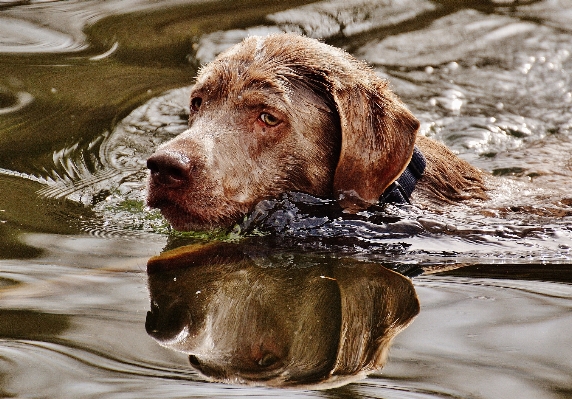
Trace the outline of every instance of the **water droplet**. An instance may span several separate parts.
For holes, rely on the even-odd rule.
[[[521,71],[523,74],[527,74],[530,70],[532,68],[532,64],[530,63],[526,63],[521,67]]]
[[[459,68],[459,64],[456,62],[449,62],[451,63],[447,64],[447,68],[451,71],[455,71]]]

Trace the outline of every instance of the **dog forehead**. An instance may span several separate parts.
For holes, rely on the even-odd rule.
[[[220,54],[210,63],[200,69],[197,78],[197,83],[207,82],[212,83],[224,83],[237,78],[244,80],[250,79],[256,81],[274,76],[286,78],[296,74],[296,70],[302,67],[306,70],[313,67],[317,70],[325,68],[323,62],[327,59],[329,64],[341,62],[340,55],[345,54],[337,49],[313,39],[294,34],[278,34],[264,37],[256,36],[249,37],[231,47]]]
[[[280,34],[264,37],[249,37],[222,53],[213,61],[202,68],[198,74],[192,96],[205,96],[212,100],[227,101],[231,99],[243,100],[248,92],[256,92],[256,98],[266,95],[268,100],[257,101],[261,103],[275,103],[290,104],[294,96],[306,94],[305,99],[323,100],[312,97],[313,93],[322,93],[322,97],[328,97],[329,87],[338,86],[332,80],[332,76],[347,77],[350,81],[353,72],[358,72],[351,58],[345,52],[313,39],[294,34]],[[317,101],[321,107],[324,101]]]
[[[234,93],[237,96],[244,96],[249,92],[256,91],[270,95],[277,95],[282,96],[287,95],[290,89],[289,76],[288,72],[274,63],[262,62],[258,62],[252,58],[248,59],[239,59],[232,57],[225,57],[214,61],[205,67],[197,78],[193,91],[208,94],[211,98],[216,97],[226,99]]]

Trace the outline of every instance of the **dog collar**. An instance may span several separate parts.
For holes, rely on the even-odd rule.
[[[380,203],[387,203],[410,204],[410,197],[415,188],[417,181],[422,177],[426,167],[426,159],[418,148],[415,147],[412,157],[407,167],[400,177],[389,186],[380,197]]]

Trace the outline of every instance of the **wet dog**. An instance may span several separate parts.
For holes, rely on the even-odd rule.
[[[220,55],[200,71],[190,96],[189,129],[159,147],[146,163],[150,171],[147,202],[150,207],[158,208],[176,230],[201,230],[231,225],[253,209],[258,202],[289,191],[301,191],[315,196],[334,198],[347,212],[357,212],[390,197],[422,204],[443,204],[475,198],[486,199],[486,189],[481,172],[456,156],[443,145],[417,134],[419,122],[373,70],[344,51],[312,39],[293,34],[279,34],[266,37],[250,37]]]

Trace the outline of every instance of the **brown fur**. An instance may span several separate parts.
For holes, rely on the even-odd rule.
[[[444,203],[453,203],[464,200],[475,199],[484,200],[488,198],[482,172],[457,156],[442,144],[423,136],[418,136],[416,143],[426,158],[427,166],[424,175],[417,184],[414,193],[414,199],[419,198],[419,200],[437,205]]]
[[[432,196],[431,200],[448,202],[485,196],[485,188],[479,171],[462,161],[441,145],[417,135],[419,122],[389,89],[387,82],[379,77],[365,64],[343,51],[315,40],[292,34],[280,34],[264,38],[252,36],[223,53],[200,71],[191,94],[191,111],[188,130],[159,148],[147,162],[151,171],[148,199],[149,206],[158,208],[177,230],[204,229],[230,225],[247,213],[261,200],[274,197],[286,191],[302,191],[313,195],[334,197],[348,212],[356,212],[376,203],[383,192],[406,169],[416,141],[428,160],[427,172],[420,183],[420,195]],[[279,122],[274,126],[263,122],[263,114],[269,114]]]

